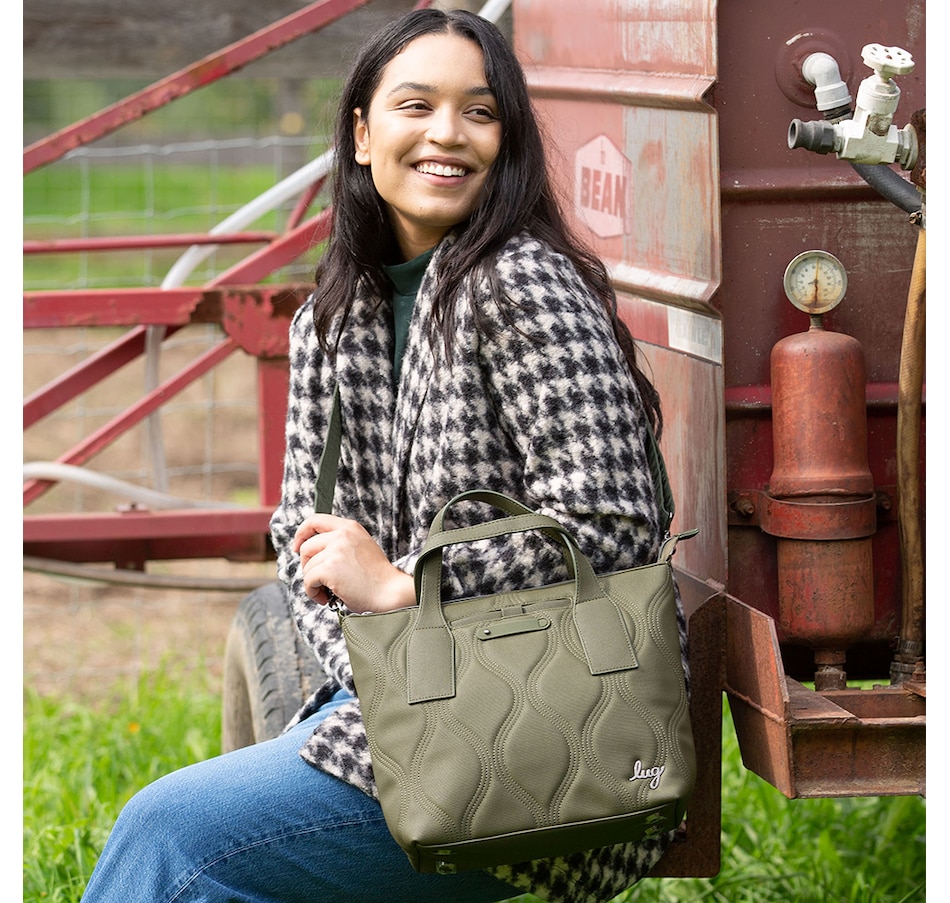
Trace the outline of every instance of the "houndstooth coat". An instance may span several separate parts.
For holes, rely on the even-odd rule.
[[[323,354],[318,345],[309,302],[298,311],[291,325],[289,400],[282,502],[270,521],[280,578],[288,585],[298,626],[330,678],[295,718],[294,724],[321,706],[341,686],[356,694],[337,615],[309,601],[290,541],[298,524],[313,511],[315,469],[322,450],[334,386],[339,385],[344,432],[333,512],[360,521],[396,565],[410,574],[433,516],[450,498],[472,487],[495,489],[559,520],[573,532],[598,573],[647,563],[656,553],[660,539],[653,487],[644,451],[645,413],[601,302],[589,292],[568,260],[533,238],[522,236],[507,242],[495,264],[497,279],[516,317],[517,330],[504,323],[487,279],[462,289],[457,303],[451,361],[428,340],[433,282],[440,259],[452,251],[452,237],[443,240],[426,271],[414,307],[398,391],[393,385],[393,328],[388,302],[358,292],[334,357]],[[650,870],[669,840],[662,839],[492,870],[501,879],[554,903],[599,903],[616,895]],[[567,579],[559,549],[539,536],[524,534],[471,547],[453,547],[445,552],[445,599]],[[371,760],[356,698],[323,721],[301,751],[304,760],[376,797]],[[474,522],[498,513],[473,503],[457,511],[452,527]],[[499,327],[490,337],[476,331],[471,311],[476,308],[489,312]]]

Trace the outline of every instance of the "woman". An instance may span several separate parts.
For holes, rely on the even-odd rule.
[[[522,72],[508,44],[493,25],[467,12],[422,10],[401,18],[366,43],[344,88],[336,132],[333,236],[317,271],[317,289],[291,326],[291,376],[283,498],[271,524],[281,578],[289,588],[298,625],[330,678],[280,738],[184,769],[141,791],[122,812],[84,900],[224,900],[392,903],[399,901],[498,901],[529,891],[551,902],[608,900],[648,871],[670,838],[456,876],[418,875],[390,836],[379,809],[363,724],[337,616],[325,606],[331,597],[351,611],[383,611],[415,603],[411,571],[435,511],[460,491],[477,486],[504,492],[565,523],[599,572],[647,562],[656,552],[661,534],[643,443],[647,421],[660,428],[657,395],[636,366],[633,343],[615,315],[615,300],[603,267],[571,238],[557,210]],[[564,580],[561,553],[536,536],[522,535],[478,552],[455,546],[444,555],[447,592],[457,595]],[[339,387],[344,435],[332,515],[313,513],[314,484],[334,388]],[[458,524],[485,518],[477,509],[459,512]]]

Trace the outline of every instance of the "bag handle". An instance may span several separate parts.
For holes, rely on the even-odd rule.
[[[601,592],[592,566],[577,546],[574,536],[554,518],[535,512],[517,500],[496,491],[484,489],[474,489],[461,493],[445,504],[433,518],[428,535],[414,567],[414,574],[417,600],[421,597],[425,586],[441,587],[441,574],[442,556],[434,553],[450,545],[470,543],[506,535],[536,530],[544,533],[563,547],[565,551],[564,557],[570,578],[577,584],[576,598],[583,600],[599,596]],[[447,530],[443,527],[445,516],[451,508],[465,501],[483,502],[504,511],[509,516],[466,527]]]
[[[574,587],[570,604],[574,622],[591,674],[598,675],[633,669],[639,666],[624,618],[613,600],[605,593],[588,559],[578,547],[572,534],[553,518],[534,512],[516,500],[497,492],[477,489],[462,493],[443,506],[433,519],[429,536],[415,565],[418,611],[409,635],[407,653],[408,700],[410,704],[453,697],[455,693],[454,641],[445,619],[441,593],[442,551],[446,546],[538,530],[559,542]],[[467,527],[442,531],[445,513],[461,501],[481,501],[511,513],[507,516]]]
[[[331,514],[340,453],[342,426],[340,395],[338,383],[335,387],[324,447],[318,465],[315,483],[314,512],[318,513]]]
[[[647,460],[656,494],[656,500],[660,522],[664,536],[669,536],[670,529],[675,513],[675,504],[663,456],[650,423],[647,419],[645,449]]]

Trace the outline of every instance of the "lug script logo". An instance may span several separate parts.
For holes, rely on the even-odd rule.
[[[634,773],[629,779],[630,782],[641,780],[645,780],[649,781],[649,787],[654,790],[658,788],[661,777],[665,770],[665,766],[660,765],[656,765],[650,768],[644,768],[641,760],[637,760],[634,764]]]

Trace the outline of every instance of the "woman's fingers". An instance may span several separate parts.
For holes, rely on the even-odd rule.
[[[336,596],[352,611],[380,611],[414,604],[415,598],[412,577],[395,567],[369,533],[357,521],[326,515],[310,515],[297,529],[292,546],[300,555],[305,590],[309,598],[320,604],[327,604],[332,596]]]

